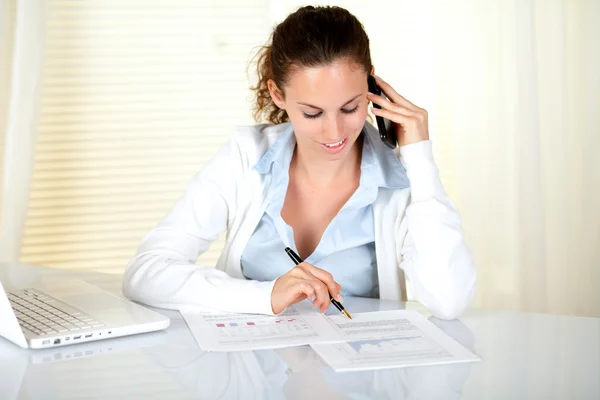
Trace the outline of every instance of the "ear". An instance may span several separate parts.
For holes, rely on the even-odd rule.
[[[282,91],[278,88],[275,82],[271,79],[269,79],[267,83],[268,89],[271,97],[274,103],[281,109],[285,109],[284,104],[284,99]]]
[[[375,69],[373,64],[370,74],[371,75],[375,75]]]

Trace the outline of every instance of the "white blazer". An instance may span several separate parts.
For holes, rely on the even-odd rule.
[[[126,269],[122,291],[130,299],[156,307],[178,309],[183,306],[198,306],[203,308],[232,312],[272,314],[271,293],[275,281],[262,282],[246,280],[242,274],[240,258],[267,205],[265,200],[272,174],[262,175],[253,168],[281,133],[292,126],[288,123],[277,125],[260,125],[238,128],[230,139],[192,179],[186,191],[166,217],[144,237],[136,255]],[[381,299],[405,300],[404,275],[408,279],[414,297],[439,318],[450,319],[458,317],[468,306],[474,294],[476,276],[474,264],[464,241],[460,218],[454,205],[444,192],[434,160],[430,141],[423,141],[396,149],[410,181],[410,188],[399,190],[381,188],[374,204],[375,244]],[[197,259],[221,233],[227,231],[225,246],[215,268],[195,264]],[[377,135],[374,127],[367,123],[369,133]],[[379,141],[373,141],[375,146],[385,146]]]

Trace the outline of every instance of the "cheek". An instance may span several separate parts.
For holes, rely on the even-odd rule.
[[[367,107],[363,106],[358,109],[355,113],[346,116],[346,120],[347,128],[351,130],[360,132],[364,125],[367,118]]]
[[[291,113],[287,112],[294,131],[297,141],[301,142],[318,136],[321,128],[321,124],[317,123],[318,119],[317,120],[313,120],[305,118],[301,113]]]

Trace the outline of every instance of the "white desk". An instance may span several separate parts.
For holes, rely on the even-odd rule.
[[[172,325],[167,331],[45,350],[23,350],[0,337],[0,399],[222,399],[387,399],[431,399],[435,398],[498,399],[600,399],[600,319],[506,312],[468,311],[461,320],[449,321],[431,320],[447,333],[480,356],[484,361],[477,363],[353,373],[335,373],[308,347],[240,353],[204,353],[199,349],[185,323],[177,312],[158,310],[172,318]],[[119,294],[122,277],[85,272],[77,273],[44,268],[0,265],[0,277],[21,285],[33,282],[41,276],[77,277]],[[402,308],[404,304],[366,299],[346,299],[345,306],[352,312],[372,310]],[[407,307],[424,311],[419,305],[409,303]]]

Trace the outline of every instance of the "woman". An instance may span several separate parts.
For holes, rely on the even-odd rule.
[[[255,117],[265,115],[270,123],[238,129],[223,148],[194,177],[187,190],[164,220],[144,238],[138,252],[126,270],[123,291],[128,298],[157,307],[174,308],[189,305],[230,312],[278,314],[290,305],[308,298],[323,312],[330,305],[329,293],[341,302],[343,295],[402,300],[403,270],[411,284],[413,295],[439,318],[454,319],[468,306],[474,292],[475,268],[463,240],[460,219],[455,208],[443,191],[428,135],[427,113],[404,98],[382,79],[376,80],[390,101],[368,92],[367,78],[374,70],[370,57],[368,37],[359,21],[349,12],[339,7],[304,7],[291,14],[273,30],[272,44],[263,48],[259,54]],[[382,144],[374,127],[366,122],[369,100],[383,107],[372,112],[393,121],[400,151],[392,151]],[[228,239],[215,269],[196,265],[195,261],[224,230]],[[296,268],[283,249],[288,246],[296,250],[305,261]]]

